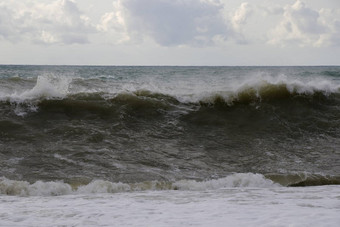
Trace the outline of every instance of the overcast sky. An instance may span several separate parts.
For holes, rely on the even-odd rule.
[[[340,0],[190,0],[0,0],[0,64],[57,64],[122,65],[340,65]]]

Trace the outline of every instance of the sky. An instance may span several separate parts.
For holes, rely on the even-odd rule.
[[[340,0],[334,0],[201,0],[19,0],[0,0],[0,64],[102,65],[256,65],[340,65]]]

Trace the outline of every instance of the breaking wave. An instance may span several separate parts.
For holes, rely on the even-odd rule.
[[[267,188],[274,187],[278,187],[279,185],[266,178],[261,174],[243,173],[236,173],[238,174],[233,174],[224,178],[199,182],[192,180],[183,180],[172,182],[153,181],[136,183],[115,183],[103,180],[95,180],[85,185],[80,185],[76,183],[70,184],[59,181],[53,182],[46,182],[38,181],[32,184],[26,181],[20,181],[10,180],[4,177],[0,178],[0,193],[8,195],[33,196],[52,196],[72,194],[104,193],[112,193],[136,191],[159,190],[183,190],[192,191],[215,190],[226,188],[243,187]]]
[[[46,182],[38,181],[34,183],[30,183],[26,181],[20,181],[10,180],[4,177],[0,177],[0,194],[26,196],[55,196],[73,194],[111,193],[138,191],[173,190],[195,191],[216,190],[227,188],[273,188],[285,186],[297,187],[298,186],[310,186],[333,185],[340,185],[340,176],[327,176],[299,173],[300,174],[282,175],[266,175],[250,173],[236,173],[226,177],[204,181],[186,180],[180,180],[175,182],[157,181],[151,181],[135,183],[126,183],[116,182],[118,183],[102,180],[95,180],[87,184],[83,184],[74,182],[69,184],[61,181]]]
[[[284,186],[296,187],[311,186],[332,185],[340,185],[340,176],[332,175],[313,174],[307,173],[296,173],[294,174],[267,174],[266,177],[267,178]]]
[[[120,106],[124,106],[141,110],[145,109],[166,110],[179,107],[194,110],[201,106],[219,107],[223,106],[230,107],[242,104],[257,104],[287,100],[304,100],[305,102],[336,101],[338,102],[340,98],[340,86],[328,80],[314,80],[307,82],[297,80],[293,80],[273,78],[259,78],[240,83],[231,87],[220,90],[216,88],[209,88],[192,91],[191,93],[184,90],[153,88],[145,86],[138,87],[134,86],[113,89],[109,86],[96,88],[86,89],[78,86],[83,80],[66,77],[38,76],[35,87],[25,91],[0,94],[0,106],[10,105],[16,114],[16,115],[23,116],[31,112],[36,112],[43,108],[43,110],[66,109],[96,111],[108,110]]]

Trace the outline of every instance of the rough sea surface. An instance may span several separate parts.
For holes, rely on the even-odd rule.
[[[340,67],[325,66],[315,67],[132,67],[79,66],[11,66],[1,65],[0,70],[0,226],[189,226],[338,226],[340,220]]]

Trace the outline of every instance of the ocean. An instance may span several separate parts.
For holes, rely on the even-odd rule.
[[[339,226],[340,220],[340,66],[258,67],[104,66],[30,66],[0,65],[0,226],[309,226]]]

